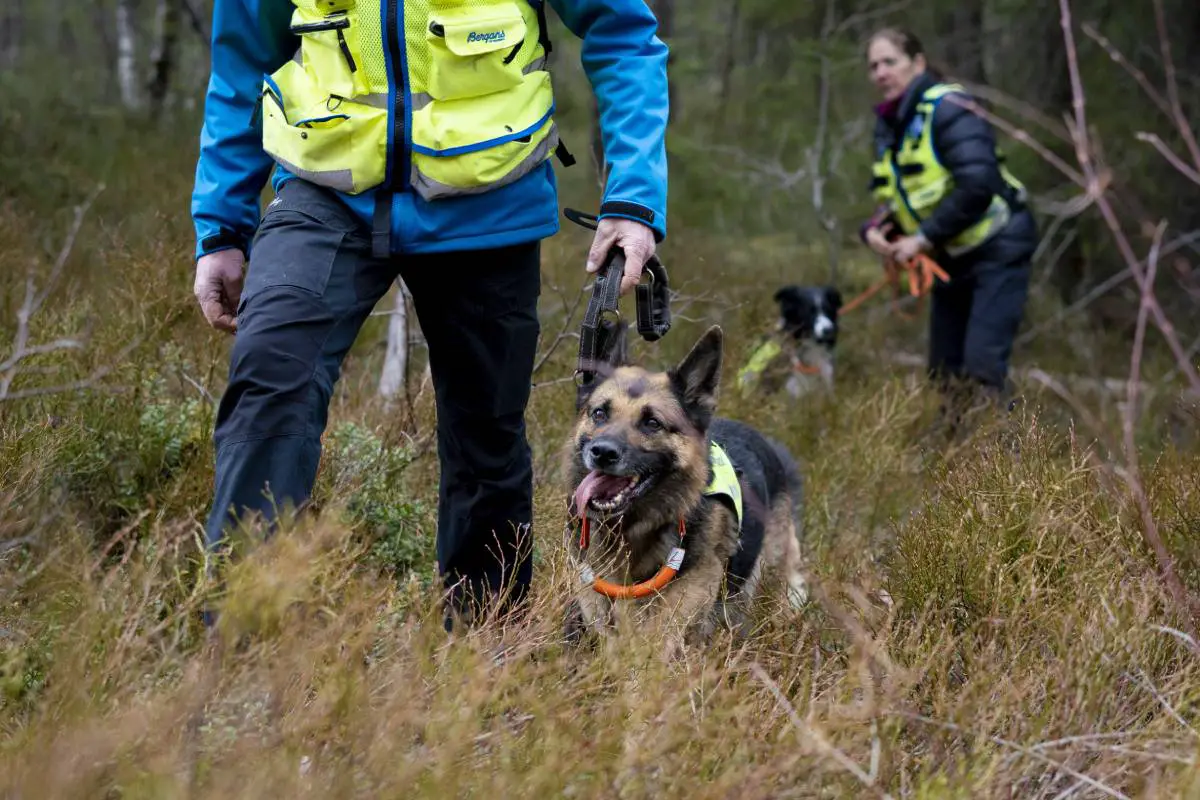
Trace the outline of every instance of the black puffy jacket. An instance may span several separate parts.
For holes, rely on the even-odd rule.
[[[952,174],[954,185],[934,211],[921,224],[922,233],[936,246],[954,237],[974,224],[984,215],[995,193],[1009,193],[1009,187],[1000,174],[994,133],[990,123],[959,103],[943,102],[933,115],[933,143],[942,165]],[[1020,209],[1005,228],[975,250],[960,257],[957,261],[997,260],[1007,262],[1027,259],[1037,247],[1037,225],[1028,209],[1019,205]],[[923,93],[939,81],[926,72],[917,77],[908,88],[892,114],[880,113],[877,118],[874,136],[875,153],[896,146],[910,123]]]

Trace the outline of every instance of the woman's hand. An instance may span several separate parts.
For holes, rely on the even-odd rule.
[[[890,254],[892,245],[886,237],[891,233],[892,227],[892,223],[885,223],[882,226],[869,228],[865,235],[866,242],[873,251],[882,256],[886,256]]]
[[[890,244],[890,251],[886,254],[899,263],[906,264],[919,254],[927,252],[930,248],[930,243],[924,236],[918,235],[905,236]]]

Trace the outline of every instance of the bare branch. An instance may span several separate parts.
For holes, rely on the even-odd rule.
[[[38,291],[35,284],[32,264],[26,282],[25,298],[17,313],[17,324],[9,355],[0,361],[0,402],[66,391],[91,385],[102,376],[94,375],[83,381],[67,384],[61,387],[48,387],[12,392],[11,386],[21,372],[23,363],[29,358],[70,350],[78,350],[84,346],[82,340],[88,335],[62,338],[43,344],[30,344],[32,333],[31,323],[59,282],[73,249],[86,214],[105,187],[101,183],[74,211],[74,218],[42,289]]]
[[[194,0],[181,0],[184,9],[187,13],[193,29],[204,43],[206,47],[211,50],[211,35],[206,25],[204,17],[196,7]]]
[[[1142,132],[1138,132],[1135,137],[1141,141],[1149,143],[1178,171],[1194,183],[1200,186],[1200,173],[1188,165],[1165,144],[1157,134]]]
[[[1103,48],[1113,61],[1124,68],[1165,115],[1171,117],[1171,110],[1169,105],[1158,90],[1151,84],[1145,73],[1131,64],[1122,53],[1108,38],[1104,36],[1089,23],[1081,23],[1081,30]]]
[[[1086,179],[1085,186],[1089,195],[1095,197],[1096,203],[1113,235],[1120,253],[1140,286],[1146,286],[1141,263],[1134,252],[1109,201],[1101,184],[1101,180],[1095,168],[1087,125],[1086,103],[1072,28],[1069,0],[1060,0],[1061,18],[1073,97],[1074,119],[1072,134],[1075,144],[1076,157]],[[1200,375],[1190,362],[1172,324],[1155,298],[1151,294],[1149,311],[1193,390],[1200,392]]]
[[[1064,763],[1050,758],[1036,750],[997,736],[986,736],[989,741],[1012,750],[1042,763],[1052,766],[1058,771],[1063,772],[1088,785],[1107,796],[1124,800],[1129,800],[1128,796],[1100,781],[1076,770]],[[953,731],[957,733],[970,734],[974,732],[953,723],[936,720],[919,714],[898,710],[891,712],[896,716]]]
[[[1023,128],[1018,127],[981,107],[977,102],[953,95],[948,95],[946,99],[971,111],[1006,133],[1015,140],[1029,147],[1078,186],[1086,186],[1085,176],[1056,155],[1034,138]]]
[[[871,790],[878,797],[891,800],[891,796],[875,783],[875,779],[833,744],[814,726],[804,721],[791,703],[761,666],[756,662],[750,665],[749,669],[756,679],[764,685],[787,715],[798,732],[805,738],[811,740],[822,754],[831,758],[840,766],[855,777],[866,789]]]
[[[1175,67],[1171,53],[1171,47],[1161,0],[1154,0],[1155,17],[1163,60],[1165,77],[1170,108],[1170,114],[1186,144],[1192,157],[1195,168],[1200,171],[1200,148],[1190,124],[1185,115],[1180,101]]]
[[[840,35],[857,25],[868,23],[877,18],[887,16],[906,9],[911,5],[911,0],[901,0],[877,9],[870,9],[853,13],[849,15],[840,22],[829,32],[833,35]]]
[[[533,368],[532,374],[537,374],[554,353],[563,341],[573,338],[578,338],[578,334],[570,330],[576,313],[590,287],[585,286],[577,295],[573,303],[567,311],[561,327],[548,347],[538,358]]]
[[[1085,308],[1101,296],[1133,276],[1133,271],[1127,267],[1094,287],[1081,298],[1057,313],[1050,319],[1023,334],[1016,339],[1016,344],[1021,345],[1027,343],[1046,330]],[[1200,231],[1194,231],[1177,238],[1163,247],[1159,256],[1164,257],[1186,247],[1193,242],[1200,241]]]
[[[1190,616],[1194,630],[1195,621],[1200,618],[1200,608],[1190,597],[1175,568],[1174,559],[1162,540],[1141,477],[1135,436],[1138,396],[1146,327],[1149,314],[1155,302],[1153,284],[1157,274],[1162,238],[1167,224],[1164,220],[1157,227],[1147,265],[1146,277],[1141,287],[1141,301],[1131,358],[1127,403],[1123,412],[1123,432],[1126,466],[1122,473],[1141,515],[1143,537],[1158,561],[1164,583],[1179,609]]]

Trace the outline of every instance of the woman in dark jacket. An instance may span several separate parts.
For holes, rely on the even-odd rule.
[[[876,108],[873,194],[882,203],[876,215],[862,227],[862,240],[878,254],[904,264],[919,253],[927,253],[951,275],[949,283],[935,282],[931,300],[929,369],[944,392],[958,385],[974,396],[980,389],[996,402],[1006,394],[1010,354],[1026,303],[1032,255],[1037,245],[1036,223],[1025,205],[1025,188],[1003,167],[991,125],[963,104],[970,101],[962,87],[942,82],[928,64],[920,41],[908,32],[885,28],[872,37],[867,48],[870,77],[884,99]]]

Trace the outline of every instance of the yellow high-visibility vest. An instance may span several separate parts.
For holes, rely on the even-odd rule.
[[[402,42],[397,25],[383,25],[383,0],[293,0],[292,32],[301,40],[295,57],[262,81],[263,148],[286,170],[311,182],[354,195],[379,186],[386,179],[388,142],[412,142],[407,178],[414,191],[426,200],[484,192],[520,179],[552,155],[558,143],[551,76],[546,69],[546,42],[541,9],[527,0],[405,0]],[[386,54],[390,52],[393,68],[404,74],[390,79]],[[398,110],[389,124],[389,103]]]
[[[940,163],[933,142],[933,115],[939,102],[949,93],[965,91],[959,84],[937,84],[926,90],[917,105],[912,121],[906,128],[898,148],[885,148],[873,166],[873,194],[877,200],[888,205],[902,231],[908,235],[915,234],[922,220],[932,212],[954,186],[952,173]],[[1013,209],[1005,198],[996,194],[984,215],[978,222],[943,245],[949,255],[958,256],[977,247],[1006,225],[1013,215]],[[997,150],[1000,174],[1021,199],[1025,194],[1025,186],[1004,166],[1002,154]]]

